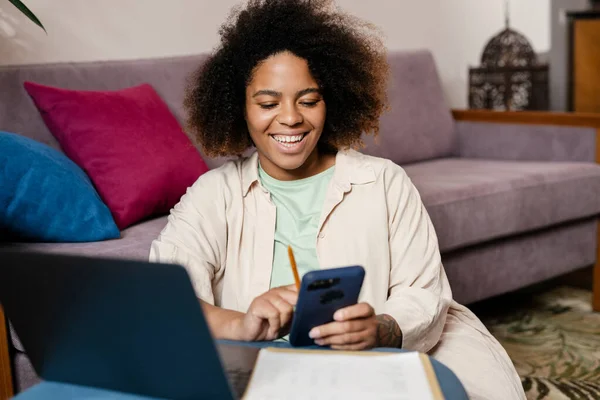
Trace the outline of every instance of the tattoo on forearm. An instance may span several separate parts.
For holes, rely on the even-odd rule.
[[[402,332],[396,321],[390,316],[386,314],[383,314],[376,317],[378,323],[377,328],[377,347],[389,347],[400,348],[402,345],[402,341],[403,337]]]

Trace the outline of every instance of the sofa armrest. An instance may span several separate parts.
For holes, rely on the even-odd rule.
[[[600,162],[600,114],[561,113],[547,112],[499,112],[483,110],[453,110],[459,139],[458,148],[458,156],[468,158],[480,158],[537,161],[565,161]]]
[[[7,330],[7,321],[4,314],[2,306],[0,304],[0,400],[10,399],[13,395],[13,385],[11,369],[10,350],[9,352],[10,345]]]

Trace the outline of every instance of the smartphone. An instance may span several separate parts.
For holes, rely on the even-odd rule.
[[[309,337],[309,332],[313,328],[333,321],[333,315],[337,310],[357,303],[364,279],[365,271],[362,266],[348,266],[336,268],[311,271],[303,276],[289,337],[290,345],[295,346],[304,346],[315,345],[314,340]]]

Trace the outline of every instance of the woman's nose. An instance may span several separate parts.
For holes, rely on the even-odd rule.
[[[279,123],[284,125],[291,126],[297,125],[303,122],[303,117],[301,113],[297,109],[295,104],[290,105],[284,105],[281,109],[281,111],[277,119]]]

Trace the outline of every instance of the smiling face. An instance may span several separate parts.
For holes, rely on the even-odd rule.
[[[318,85],[310,73],[307,62],[289,52],[282,52],[269,57],[255,69],[251,80],[246,89],[246,101],[245,110],[247,126],[251,137],[257,149],[262,168],[272,177],[282,180],[299,179],[313,175],[327,168],[331,164],[331,157],[324,157],[319,154],[317,144],[322,133],[326,115],[326,107]]]

